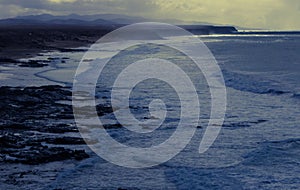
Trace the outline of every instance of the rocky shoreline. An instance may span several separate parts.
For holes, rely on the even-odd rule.
[[[24,165],[39,167],[36,172],[49,169],[44,165],[48,163],[63,162],[70,160],[73,165],[79,161],[91,157],[86,151],[87,147],[84,141],[80,136],[74,122],[71,104],[61,103],[60,101],[71,102],[71,89],[66,87],[58,86],[52,86],[30,87],[0,87],[0,103],[1,107],[0,114],[0,169],[2,173],[1,178],[2,185],[16,185],[20,184],[24,185],[24,183],[19,183],[26,174],[34,175],[30,169],[23,171]],[[5,169],[7,167],[16,167],[20,174],[15,176],[12,183],[10,177],[11,173]],[[56,172],[52,172],[52,175],[57,175],[62,169],[56,168]],[[29,180],[28,183],[35,183]]]
[[[36,164],[60,160],[71,159],[75,159],[80,160],[89,157],[84,150],[76,150],[60,147],[49,147],[43,144],[62,145],[86,144],[81,138],[64,136],[64,133],[77,133],[78,131],[74,123],[71,105],[64,104],[56,102],[61,100],[70,101],[71,99],[71,90],[64,87],[58,86],[43,86],[41,87],[28,87],[24,88],[0,87],[0,94],[1,106],[0,117],[1,115],[0,124],[1,129],[0,134],[0,143],[1,141],[0,157],[1,161],[8,162],[30,164]]]
[[[1,60],[12,60],[12,64],[15,59],[28,58],[33,57],[42,52],[47,51],[57,51],[66,52],[77,51],[73,48],[88,46],[98,40],[102,36],[112,30],[101,27],[93,28],[88,28],[73,26],[75,27],[51,26],[21,27],[15,26],[8,26],[4,27],[0,26],[0,59],[0,63],[4,63]]]

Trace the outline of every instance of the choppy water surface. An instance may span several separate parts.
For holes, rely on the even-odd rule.
[[[69,188],[92,188],[115,189],[119,187],[125,188],[150,189],[160,188],[179,189],[193,188],[208,189],[297,189],[300,183],[299,169],[300,159],[300,56],[300,36],[294,35],[249,35],[245,36],[204,36],[200,37],[210,49],[216,58],[222,70],[227,88],[228,103],[225,121],[220,134],[211,148],[203,154],[198,154],[198,148],[209,117],[209,91],[202,75],[196,75],[188,60],[184,59],[180,53],[175,54],[168,48],[153,46],[148,47],[138,46],[122,52],[112,62],[110,71],[116,72],[122,62],[135,60],[139,56],[144,58],[150,55],[168,59],[169,54],[173,55],[170,61],[185,64],[187,70],[202,91],[200,93],[201,110],[200,122],[195,135],[189,145],[179,154],[168,162],[146,169],[129,169],[113,165],[93,154],[93,156],[72,169],[62,172],[50,187]],[[170,136],[176,127],[180,113],[174,107],[171,111],[163,126],[151,135],[139,135],[119,128],[115,129],[108,129],[110,135],[119,141],[130,146],[145,147],[160,143]],[[75,70],[83,54],[82,52],[72,53],[54,53],[45,54],[44,57],[70,58],[64,63],[59,62],[37,71],[34,75],[41,80],[45,80],[43,84],[53,82],[72,85]],[[167,85],[159,82],[148,85],[147,81],[136,88],[131,100],[132,112],[139,119],[144,119],[148,117],[147,103],[149,98],[158,97],[164,97],[168,93],[166,101],[170,107],[177,105],[178,97],[169,93],[173,90]],[[97,102],[102,103],[109,103],[109,90],[107,86],[113,78],[114,73],[106,72],[106,81],[100,81],[97,90]],[[21,69],[16,71],[7,67],[3,72],[1,83],[12,84],[18,77],[13,78]],[[115,124],[116,122],[113,114],[108,114],[100,118],[108,124]],[[25,81],[31,77],[29,73],[28,77],[24,76]],[[33,86],[37,81],[32,81]]]

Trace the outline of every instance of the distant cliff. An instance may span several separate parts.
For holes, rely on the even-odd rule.
[[[237,33],[238,31],[235,27],[231,26],[222,26],[204,25],[183,25],[185,26],[180,26],[192,33],[196,35],[202,35],[219,34],[230,34]]]
[[[47,14],[38,15],[20,16],[19,17],[0,20],[0,27],[58,27],[73,27],[77,26],[90,27],[104,27],[108,29],[112,30],[125,25],[140,22],[147,22],[152,21],[143,18],[131,17],[120,15],[107,14],[95,15],[78,15],[74,14],[62,16],[56,16]],[[180,25],[187,30],[196,35],[222,34],[230,34],[238,32],[235,27],[231,26],[225,26],[203,25]]]

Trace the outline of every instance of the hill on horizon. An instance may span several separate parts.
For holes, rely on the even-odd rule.
[[[12,23],[15,21],[20,21],[36,23],[54,23],[60,20],[67,21],[76,21],[81,22],[92,23],[96,24],[97,19],[100,24],[101,24],[100,20],[104,23],[109,24],[124,24],[124,25],[136,23],[141,22],[163,22],[178,25],[218,25],[222,26],[223,25],[204,22],[186,22],[181,20],[171,19],[149,19],[142,17],[122,15],[120,14],[104,14],[82,15],[76,14],[62,15],[40,14],[36,14],[38,15],[33,15],[19,16],[11,18],[1,19],[0,20],[1,23]],[[69,23],[64,23],[67,24]]]
[[[0,20],[0,26],[9,27],[44,27],[57,27],[55,26],[64,27],[76,27],[80,26],[89,27],[104,27],[108,29],[113,29],[122,26],[135,23],[142,22],[163,22],[177,25],[181,26],[191,32],[195,34],[229,34],[239,32],[234,26],[229,26],[215,25],[208,23],[188,23],[178,20],[152,20],[141,17],[137,17],[115,14],[107,14],[85,15],[72,14],[68,15],[61,15],[41,14],[39,15],[35,15],[19,16],[12,18],[4,19]]]

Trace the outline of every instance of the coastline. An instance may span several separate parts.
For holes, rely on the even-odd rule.
[[[274,62],[281,68],[283,55],[297,59],[295,50],[287,50],[280,54],[283,50],[284,44],[291,44],[287,38],[270,40],[253,36],[253,39],[239,37],[234,41],[227,39],[209,44],[221,62],[223,68],[227,69],[225,75],[229,95],[229,112],[223,127],[222,132],[212,151],[210,159],[200,158],[188,160],[180,166],[181,162],[175,159],[156,168],[162,175],[154,175],[148,170],[131,172],[131,170],[121,169],[106,162],[95,156],[83,142],[74,123],[70,101],[71,88],[60,85],[44,85],[32,87],[25,86],[19,87],[0,87],[1,99],[1,131],[0,138],[2,143],[0,167],[1,189],[12,189],[16,188],[27,189],[35,188],[40,189],[52,187],[66,189],[71,187],[86,188],[91,186],[89,179],[95,180],[95,186],[117,188],[132,188],[143,189],[152,185],[185,188],[202,185],[208,188],[215,184],[220,184],[219,189],[226,182],[229,187],[250,188],[259,185],[263,188],[287,187],[292,188],[299,179],[294,178],[297,169],[295,165],[299,162],[299,138],[297,138],[299,122],[297,114],[299,102],[296,98],[290,99],[291,91],[286,91],[281,88],[291,83],[278,83],[278,89],[272,86],[275,79],[282,81],[279,74],[266,83],[267,77],[264,73],[272,74],[270,68],[275,68]],[[16,60],[9,63],[12,69],[29,70],[37,71],[40,69],[57,68],[53,66],[57,63],[61,66],[72,62],[72,58],[66,59],[56,54],[50,54],[40,51],[35,51],[38,46],[33,45],[27,49],[24,42],[19,44],[15,42],[10,46],[6,46],[11,54],[11,58]],[[64,52],[69,55],[73,54],[74,48],[88,45],[78,31],[70,31],[82,39],[80,43],[66,39],[57,39],[51,42],[53,35],[41,43],[46,51]],[[278,54],[278,59],[271,59],[268,70],[259,67],[261,62],[254,63],[250,58],[256,55],[257,60],[262,60],[267,55]],[[36,62],[31,62],[23,58],[19,51],[13,51],[19,48],[29,52],[25,57],[31,58],[37,55]],[[198,152],[188,149],[182,160],[188,159]],[[99,114],[112,113],[107,108],[99,106]],[[108,126],[115,130],[115,136],[122,135],[119,131],[119,126]],[[292,70],[287,70],[286,75],[291,77]],[[270,47],[275,49],[261,54]],[[46,63],[38,58],[47,57]],[[198,148],[199,142],[195,141],[193,145]],[[144,180],[147,173],[151,180]],[[58,47],[52,49],[51,43]],[[205,127],[199,127],[199,133]],[[90,35],[89,39],[97,38]],[[21,35],[21,33],[16,32],[16,36]],[[264,171],[271,171],[267,175]],[[48,159],[55,156],[57,159]],[[213,167],[209,165],[212,160]],[[86,154],[91,157],[86,159]],[[137,183],[139,180],[145,183]],[[24,81],[29,83],[28,78]],[[40,38],[35,34],[35,38]],[[287,167],[289,172],[285,172]]]
[[[6,27],[0,26],[0,59],[4,60],[5,59],[10,60],[15,60],[23,58],[28,58],[37,56],[41,52],[53,51],[57,50],[62,52],[75,51],[74,48],[88,46],[98,40],[102,36],[111,31],[110,29],[100,28],[87,28],[78,26],[70,27],[57,26],[57,27],[50,26],[42,27],[16,27],[12,26],[10,27]]]
[[[1,117],[0,124],[0,139],[1,143],[0,152],[0,169],[1,173],[0,188],[10,189],[15,188],[27,189],[30,188],[45,188],[51,184],[63,170],[71,168],[80,163],[80,161],[90,157],[91,152],[79,134],[74,122],[72,113],[71,98],[71,89],[62,85],[51,85],[11,87],[3,84],[0,88],[1,109],[0,113]],[[97,29],[93,30],[83,29],[79,27],[75,28],[48,27],[32,28],[12,27],[6,28],[0,27],[0,65],[16,70],[20,68],[31,70],[36,77],[41,77],[34,73],[47,68],[52,61],[53,57],[49,57],[48,60],[29,60],[50,51],[65,52],[85,51],[80,49],[73,49],[80,47],[86,47],[93,43],[108,31],[104,29]]]

